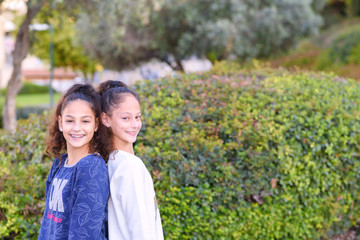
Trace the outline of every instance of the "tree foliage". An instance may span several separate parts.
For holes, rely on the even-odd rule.
[[[35,32],[35,36],[32,40],[33,44],[30,52],[44,60],[50,61],[49,46],[52,41],[54,48],[54,67],[63,67],[81,71],[86,79],[90,79],[88,75],[92,76],[96,69],[96,61],[85,55],[81,46],[74,43],[73,41],[75,34],[75,29],[74,24],[75,18],[61,7],[57,8],[45,8],[37,15],[36,22],[42,23],[46,23],[52,26],[54,30],[53,34],[48,31],[39,31]]]
[[[153,0],[148,1],[142,0],[133,1],[129,0],[112,0],[108,1],[99,1],[95,3],[98,4],[95,11],[90,14],[83,12],[77,22],[77,33],[78,41],[90,56],[99,59],[107,67],[116,69],[128,65],[134,64],[140,61],[148,59],[155,56],[156,45],[154,41],[153,34],[150,30],[150,16],[156,11],[157,1]]]
[[[102,59],[105,66],[117,68],[153,57],[165,59],[171,54],[177,61],[192,55],[206,56],[213,60],[235,57],[241,60],[256,57],[264,57],[289,48],[294,45],[298,39],[307,35],[317,33],[322,23],[319,13],[325,4],[325,0],[316,1],[310,0],[303,1],[287,0],[272,1],[268,0],[222,0],[218,1],[190,0],[177,1],[173,0],[153,0],[149,1],[141,0],[132,1],[128,0],[110,0],[97,3],[99,7],[90,15],[83,14],[77,23],[79,41],[90,55]],[[100,34],[92,34],[97,31]]]
[[[2,112],[4,128],[13,132],[16,130],[16,96],[22,86],[21,75],[21,70],[22,62],[29,52],[31,35],[29,31],[29,27],[33,20],[41,9],[45,7],[49,8],[53,8],[60,3],[70,16],[76,16],[79,7],[85,11],[91,10],[93,7],[92,1],[81,1],[59,0],[54,1],[32,0],[25,1],[27,8],[24,19],[16,35],[15,47],[13,53],[13,71],[8,82],[4,106]],[[5,0],[0,0],[1,5]]]

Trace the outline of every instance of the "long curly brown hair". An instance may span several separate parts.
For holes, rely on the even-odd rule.
[[[100,115],[102,111],[101,106],[101,99],[99,93],[98,94],[92,85],[86,84],[75,84],[64,94],[58,103],[53,114],[52,121],[50,126],[48,130],[48,133],[46,153],[54,157],[61,157],[62,154],[66,152],[66,141],[62,133],[59,129],[58,117],[62,115],[62,112],[67,105],[71,102],[77,100],[83,100],[88,102],[98,122],[98,128],[93,137],[90,143],[89,149],[91,153],[99,153],[103,158],[107,162],[109,155],[112,150],[111,140],[106,127],[101,123]]]

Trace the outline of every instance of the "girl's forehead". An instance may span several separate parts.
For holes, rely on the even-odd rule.
[[[83,111],[95,113],[93,111],[92,104],[87,101],[79,99],[73,101],[72,101],[71,101],[66,104],[63,108],[62,112],[75,111],[83,112]]]
[[[124,94],[124,99],[132,99],[137,101],[136,97],[132,94],[128,92]]]
[[[140,112],[140,105],[138,101],[134,96],[130,95],[123,99],[123,101],[116,105],[116,106],[113,110],[117,112]]]

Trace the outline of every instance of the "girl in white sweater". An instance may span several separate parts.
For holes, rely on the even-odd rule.
[[[141,120],[141,113],[138,94],[121,82],[109,80],[103,83],[99,87],[99,92],[102,98],[102,108],[103,112],[101,118],[103,124],[107,127],[112,137],[112,142],[114,151],[110,154],[108,165],[110,184],[110,197],[108,203],[108,219],[109,239],[155,239],[153,240],[163,239],[163,234],[160,215],[157,205],[152,179],[142,160],[134,155],[133,143],[135,142],[142,125]]]

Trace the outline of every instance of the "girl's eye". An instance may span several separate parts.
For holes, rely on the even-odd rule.
[[[73,122],[73,120],[66,120],[65,122],[69,123]]]
[[[91,121],[85,120],[84,119],[83,123],[89,123]]]
[[[141,120],[141,116],[137,116],[136,119],[137,120]]]
[[[128,120],[130,118],[126,117],[121,118],[124,120]]]

